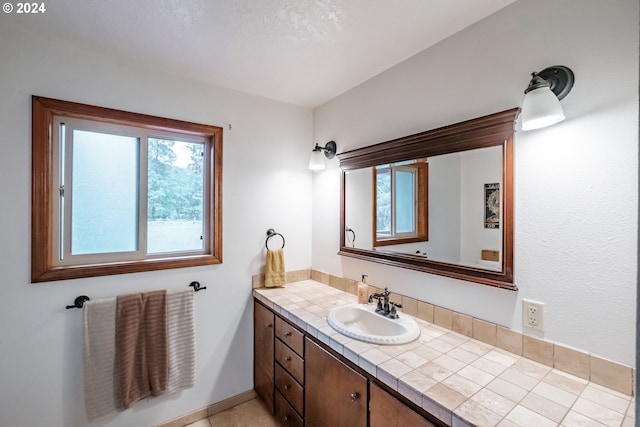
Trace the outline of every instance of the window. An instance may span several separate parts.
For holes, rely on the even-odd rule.
[[[222,231],[221,216],[222,128],[37,97],[33,97],[32,214],[32,282],[37,282],[145,271],[221,263]]]
[[[381,246],[424,241],[428,240],[427,178],[428,164],[422,160],[416,163],[402,162],[374,167],[374,187],[375,191],[374,214],[374,246]]]

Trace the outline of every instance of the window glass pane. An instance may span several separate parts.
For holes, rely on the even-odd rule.
[[[74,130],[72,147],[72,192],[71,215],[71,253],[75,255],[133,251],[137,250],[138,222],[138,160],[139,142],[137,138],[78,130]]]
[[[390,169],[385,170],[378,170],[376,176],[377,181],[376,184],[376,231],[378,235],[391,235],[391,178]]]
[[[415,173],[410,171],[396,170],[396,183],[395,181],[396,191],[395,215],[396,221],[396,233],[411,233],[415,231]]]
[[[158,253],[203,250],[204,246],[203,236],[204,178],[204,169],[203,144],[160,139],[149,138],[148,151],[148,212],[147,253]]]

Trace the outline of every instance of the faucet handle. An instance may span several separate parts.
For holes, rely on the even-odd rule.
[[[395,319],[396,319],[400,316],[398,316],[396,308],[402,308],[402,305],[398,303],[393,302],[389,302],[389,304],[391,307],[389,313],[389,317]]]

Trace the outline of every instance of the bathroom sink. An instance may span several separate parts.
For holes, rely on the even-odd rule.
[[[420,328],[414,319],[400,313],[399,319],[390,319],[375,312],[375,306],[371,305],[357,304],[353,304],[335,308],[331,310],[327,316],[327,321],[332,328],[343,335],[362,341],[378,344],[391,345],[395,345],[407,343],[414,340],[420,336]]]

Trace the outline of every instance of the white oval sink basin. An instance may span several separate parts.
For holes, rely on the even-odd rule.
[[[375,312],[375,306],[371,305],[355,304],[333,308],[327,316],[327,321],[332,328],[343,335],[362,341],[379,344],[392,345],[404,344],[414,340],[420,336],[420,329],[417,323],[411,318],[400,313],[399,319],[390,319]]]

